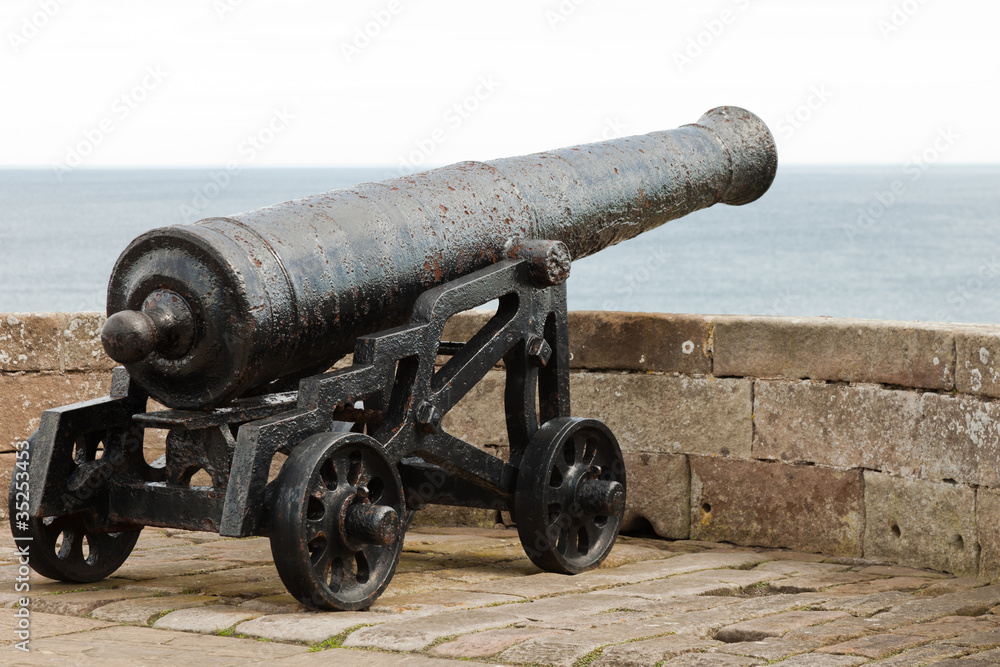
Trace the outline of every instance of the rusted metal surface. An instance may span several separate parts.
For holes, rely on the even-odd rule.
[[[154,230],[137,238],[119,258],[109,284],[105,345],[111,357],[126,364],[133,378],[152,396],[170,408],[197,409],[219,406],[282,378],[291,382],[322,370],[351,349],[357,336],[403,323],[421,292],[500,261],[512,239],[561,241],[575,260],[714,203],[743,204],[758,198],[771,184],[777,163],[773,138],[763,122],[751,113],[734,107],[720,107],[705,114],[697,123],[673,130],[487,162],[465,162],[415,175],[334,191],[232,216]]]
[[[31,564],[46,577],[89,582],[109,575],[126,559],[143,525],[215,531],[227,536],[269,535],[276,567],[288,590],[304,604],[317,609],[361,609],[371,604],[393,578],[408,520],[428,503],[506,510],[515,518],[526,554],[544,570],[572,574],[599,566],[614,544],[625,508],[627,481],[621,452],[612,431],[596,420],[570,417],[568,323],[565,291],[571,261],[713,202],[747,203],[765,191],[775,172],[773,139],[758,118],[739,109],[720,108],[680,130],[486,163],[466,163],[380,184],[367,184],[228,218],[151,232],[136,240],[121,257],[110,282],[105,346],[129,367],[114,370],[110,397],[47,411],[29,445],[31,487],[23,501],[12,477],[10,509],[15,537],[32,537],[46,552]],[[500,361],[506,376],[504,403],[509,451],[504,460],[447,432],[444,417]],[[465,344],[441,340],[446,323],[456,313],[497,301],[497,313]],[[148,464],[142,452],[144,429],[167,429],[165,457]],[[325,373],[333,358],[353,349],[353,365]],[[150,393],[174,409],[146,413]],[[278,453],[289,456],[275,480],[269,476]],[[208,472],[211,485],[191,485],[198,471]],[[100,547],[83,559],[82,539]]]

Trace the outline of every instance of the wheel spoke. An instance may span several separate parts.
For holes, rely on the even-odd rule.
[[[324,530],[326,522],[321,519],[315,520],[307,519],[305,523],[305,532],[306,542],[310,543],[318,537],[327,538],[326,531]]]

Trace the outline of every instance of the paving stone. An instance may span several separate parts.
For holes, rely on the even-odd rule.
[[[981,630],[948,638],[944,642],[951,645],[981,649],[992,648],[1000,646],[1000,628],[991,628],[993,629]]]
[[[407,655],[395,653],[379,653],[370,651],[343,649],[329,649],[320,651],[306,653],[274,661],[278,665],[282,667],[291,667],[301,665],[309,666],[348,665],[356,667],[468,667],[469,662],[438,658],[433,658],[420,655]]]
[[[18,665],[46,665],[56,667],[81,664],[81,656],[86,656],[86,664],[108,667],[131,667],[138,664],[147,665],[208,664],[215,666],[237,666],[269,663],[281,658],[307,654],[307,648],[288,644],[257,642],[225,637],[199,635],[131,626],[117,626],[35,640],[31,644],[31,653],[18,655]],[[141,646],[141,654],[136,653]]]
[[[720,629],[725,626],[760,617],[803,608],[825,601],[826,597],[820,594],[805,593],[803,594],[783,594],[744,599],[722,607],[683,613],[667,614],[660,619],[668,625],[671,630],[679,634],[685,634],[711,638]]]
[[[711,653],[720,653],[750,657],[760,659],[770,663],[776,662],[797,654],[807,653],[828,643],[818,638],[806,639],[788,640],[778,637],[769,637],[761,640],[731,643],[721,645],[710,650]]]
[[[755,383],[754,404],[755,439],[753,451],[754,458],[814,463],[842,468],[866,468],[899,475],[914,476],[920,474],[919,443],[919,425],[923,415],[921,395],[915,392],[889,389],[873,385],[835,385],[806,381],[778,381],[760,380]]]
[[[229,607],[214,606],[210,607],[183,609],[171,612],[155,621],[153,628],[198,633],[203,634],[216,634],[237,624],[255,617],[255,614]]]
[[[940,580],[914,593],[919,596],[935,596],[951,592],[965,590],[970,590],[984,586],[988,584],[990,580],[970,577],[957,577],[952,579]]]
[[[236,634],[275,641],[301,643],[310,645],[319,643],[360,625],[372,625],[393,619],[390,615],[371,612],[349,612],[327,613],[308,612],[263,616],[239,623],[235,629]]]
[[[139,598],[118,601],[96,608],[91,613],[91,617],[121,623],[148,625],[150,621],[168,612],[183,609],[206,606],[221,603],[218,598],[211,596],[188,595],[186,596],[162,596]]]
[[[749,667],[764,664],[761,660],[739,656],[717,654],[687,653],[663,663],[662,667]]]
[[[938,665],[940,660],[945,660],[962,655],[966,649],[952,645],[934,643],[903,651],[898,654],[879,661],[877,665],[881,667],[912,667],[916,665]],[[970,667],[967,663],[964,667]]]
[[[922,636],[931,639],[945,639],[964,634],[996,628],[998,621],[985,617],[950,616],[946,616],[933,621],[900,627],[893,630],[894,634]]]
[[[867,620],[872,622],[872,629],[887,629],[929,621],[948,616],[979,616],[1000,602],[1000,585],[991,585],[967,591],[960,591],[931,598],[915,598],[894,606],[888,610],[879,613]]]
[[[879,576],[892,577],[920,577],[935,578],[945,580],[949,580],[955,578],[951,574],[914,567],[909,567],[896,564],[869,564],[858,571],[863,574],[871,574]]]
[[[866,582],[876,578],[871,575],[863,575],[856,572],[840,572],[819,576],[807,576],[793,577],[771,583],[772,588],[780,592],[802,592],[826,590],[839,595],[845,594],[840,591],[841,587],[848,584],[856,584]]]
[[[871,595],[891,591],[911,591],[915,593],[924,587],[931,585],[935,580],[930,578],[905,576],[907,577],[876,578],[861,582],[838,585],[831,588],[829,592],[841,595]]]
[[[846,612],[834,611],[792,611],[742,622],[724,627],[715,635],[717,640],[728,643],[759,641],[768,637],[779,637],[792,630],[821,624],[849,616]]]
[[[500,653],[499,660],[507,662],[565,666],[572,667],[580,660],[600,647],[665,634],[672,631],[670,625],[658,617],[631,623],[620,623],[615,625],[576,631],[568,634],[534,638],[518,644]]]
[[[537,628],[525,627],[515,627],[484,631],[462,636],[454,640],[434,646],[427,652],[431,655],[446,658],[487,658],[494,655],[515,644],[532,639],[570,634],[567,630]]]
[[[60,371],[60,343],[59,338],[64,316],[56,313],[18,313],[14,314],[0,314],[0,371]]]
[[[655,600],[660,600],[689,595],[724,595],[736,593],[742,589],[775,579],[779,579],[782,575],[756,570],[707,570],[675,576],[663,579],[617,587],[593,593],[620,596],[633,596]]]
[[[669,635],[656,638],[624,643],[606,647],[592,664],[595,667],[647,667],[689,652],[702,651],[721,644],[717,641],[680,635]]]
[[[826,624],[793,630],[785,634],[783,640],[790,642],[803,642],[815,647],[830,645],[846,641],[866,635],[873,631],[869,619],[863,618],[850,617],[836,620]]]
[[[349,635],[344,642],[344,647],[369,648],[402,651],[417,651],[423,649],[435,641],[453,635],[466,634],[492,628],[500,628],[525,619],[522,613],[511,609],[522,605],[504,605],[498,607],[447,612],[428,617],[387,622],[378,626],[362,628]]]
[[[153,580],[162,581],[164,577],[181,576],[225,570],[235,567],[238,563],[226,562],[215,562],[208,560],[188,560],[166,561],[160,560],[154,557],[144,560],[130,556],[124,565],[115,572],[115,576],[134,581],[140,581],[145,582]]]
[[[865,556],[915,567],[923,567],[959,574],[976,574],[978,567],[977,538],[975,513],[976,495],[974,490],[964,485],[939,483],[903,478],[865,470],[864,477],[864,491],[866,515],[864,542]]]
[[[868,617],[908,600],[914,599],[913,595],[899,591],[891,591],[872,595],[860,595],[841,598],[835,598],[816,607],[821,610],[833,610],[844,611],[858,617]]]
[[[276,578],[277,573],[273,565],[236,568],[175,576],[168,576],[142,581],[143,586],[167,591],[191,593],[198,592],[209,594],[217,594],[228,585],[244,585],[247,598],[255,592],[259,595],[265,595],[270,594],[257,592],[257,586],[261,581]]]
[[[524,601],[522,597],[512,595],[492,594],[452,589],[446,589],[396,596],[383,601],[380,597],[372,606],[370,611],[382,613],[399,613],[405,611],[419,610],[423,613],[433,613],[462,608],[477,608]]]
[[[94,630],[114,625],[110,623],[92,619],[44,613],[29,608],[30,638],[31,642],[29,646],[34,647],[36,641],[46,637]],[[14,634],[19,628],[20,617],[15,616],[15,612],[5,612],[0,615],[0,646],[9,645],[23,640]],[[8,648],[0,648],[0,653],[9,657],[14,649]]]
[[[287,592],[282,594],[270,596],[264,596],[245,601],[236,606],[241,609],[265,615],[276,614],[306,612],[310,610],[300,603]]]
[[[793,656],[775,664],[785,667],[853,667],[867,662],[866,658],[850,656],[844,656],[820,654],[806,654]]]
[[[32,606],[33,610],[54,614],[60,614],[70,616],[85,616],[97,608],[113,602],[134,598],[151,597],[155,592],[151,590],[106,589],[45,595],[37,595],[37,588],[33,587]]]
[[[955,331],[956,359],[956,387],[961,393],[1000,398],[1000,369],[996,366],[1000,358],[1000,332],[993,328],[962,328]]]
[[[846,572],[851,566],[819,562],[806,562],[795,560],[772,560],[757,566],[755,570],[773,573],[788,577],[824,577],[834,574]],[[762,555],[773,555],[773,551]]]
[[[812,549],[830,554],[860,556],[862,552],[862,535],[864,524],[863,487],[860,471],[840,471],[814,466],[797,466],[778,463],[737,461],[691,456],[691,534],[693,538],[749,545],[798,549]]]
[[[927,642],[926,638],[915,636],[888,634],[880,634],[853,639],[836,645],[818,649],[818,652],[825,653],[857,655],[873,659],[880,659]]]
[[[721,550],[708,553],[683,554],[662,560],[625,565],[614,570],[594,570],[570,577],[558,574],[544,573],[515,579],[464,586],[463,589],[523,596],[529,598],[536,598],[559,594],[582,592],[598,588],[637,583],[702,570],[729,568],[744,568],[757,564],[766,558],[755,553],[741,550]]]
[[[622,530],[631,530],[645,520],[659,536],[670,539],[688,539],[690,529],[690,472],[687,455],[649,452],[628,452],[624,456],[628,480],[627,504]]]

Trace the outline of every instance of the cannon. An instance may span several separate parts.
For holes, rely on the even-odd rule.
[[[627,496],[626,470],[616,437],[602,422],[570,415],[566,284],[571,262],[714,203],[745,204],[760,198],[774,179],[777,161],[773,137],[762,120],[744,109],[723,106],[678,129],[488,162],[467,162],[377,183],[368,183],[223,218],[152,230],[136,238],[119,257],[109,281],[104,347],[115,362],[110,396],[43,412],[40,426],[17,454],[26,474],[12,478],[9,513],[15,538],[34,540],[31,565],[40,575],[85,583],[105,578],[125,562],[144,525],[211,531],[234,537],[269,535],[276,568],[287,589],[306,606],[331,611],[369,607],[392,579],[412,515],[430,503],[509,511],[528,557],[545,571],[573,574],[599,566],[617,539]],[[490,370],[501,365],[507,377],[503,399],[510,453],[502,459],[447,432],[442,419]],[[497,301],[497,312],[466,342],[442,340],[449,317]],[[165,456],[147,463],[143,438],[151,430],[165,431]],[[198,472],[208,473],[211,484],[191,484]],[[276,474],[271,473],[279,454],[287,457]],[[152,398],[167,409],[147,411]]]

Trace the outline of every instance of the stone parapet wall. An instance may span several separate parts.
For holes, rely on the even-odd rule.
[[[849,558],[862,557],[968,575],[1000,576],[1000,401],[1000,327],[836,319],[575,312],[570,314],[572,413],[604,420],[617,435],[629,463],[629,527],[649,526],[662,536],[821,552]],[[41,410],[106,394],[112,364],[99,348],[100,314],[0,315],[0,483],[8,484],[15,443],[36,427]],[[504,455],[503,371],[494,370],[446,417],[445,426],[451,433]],[[493,522],[496,516],[476,510],[420,512],[425,521]],[[487,318],[471,312],[452,319],[445,337],[467,339]]]

